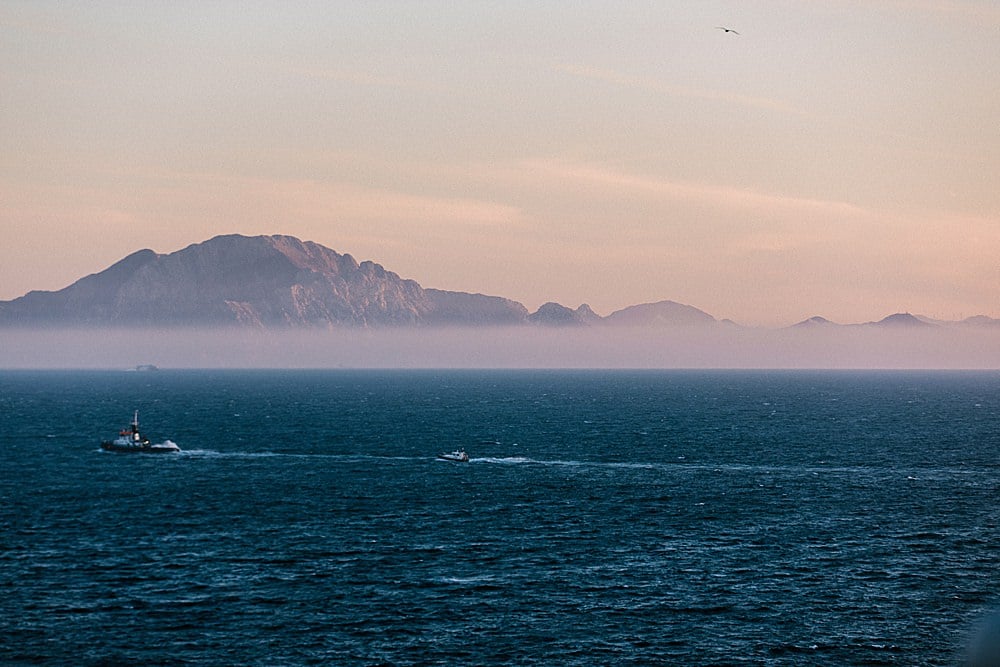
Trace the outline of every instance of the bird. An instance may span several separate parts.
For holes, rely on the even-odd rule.
[[[741,34],[737,31],[726,27],[718,26],[717,29],[720,29],[727,33],[732,33],[736,35],[740,35]]]

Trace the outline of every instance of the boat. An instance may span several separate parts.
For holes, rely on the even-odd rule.
[[[452,452],[439,454],[437,458],[441,460],[456,462],[469,462],[469,455],[463,450],[456,450]]]
[[[153,444],[139,432],[138,411],[135,411],[132,423],[127,427],[122,429],[114,440],[101,442],[101,448],[106,451],[130,453],[150,453],[155,454],[180,452],[180,448],[176,444],[169,440],[157,444]]]

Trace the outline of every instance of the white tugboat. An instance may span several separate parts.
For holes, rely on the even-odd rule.
[[[169,440],[154,445],[140,433],[138,426],[138,412],[135,411],[133,420],[129,427],[122,429],[114,440],[101,442],[101,448],[107,451],[131,453],[173,453],[180,452],[180,448],[176,444]]]

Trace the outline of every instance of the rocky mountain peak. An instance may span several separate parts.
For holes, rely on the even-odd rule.
[[[433,323],[465,323],[468,318],[480,323],[522,321],[526,315],[522,305],[497,297],[428,291],[412,280],[405,280],[370,260],[359,264],[351,255],[338,253],[321,245],[282,235],[248,237],[236,234],[219,236],[163,256],[145,249],[60,291],[33,293],[0,305],[0,322],[19,325],[56,324],[67,326],[205,326],[248,325],[262,327],[301,327],[374,326]],[[456,298],[461,300],[463,307],[455,307]]]

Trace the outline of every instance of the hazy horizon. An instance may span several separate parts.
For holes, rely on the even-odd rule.
[[[898,330],[848,326],[828,331],[808,329],[754,329],[696,327],[619,327],[563,328],[521,327],[466,327],[268,331],[247,329],[5,329],[0,354],[0,369],[130,369],[147,363],[164,368],[409,369],[457,368],[560,369],[872,369],[1000,370],[1000,328],[938,328]]]
[[[58,290],[144,247],[166,254],[219,234],[289,234],[381,265],[426,287],[504,296],[533,309],[548,301],[609,313],[629,305],[670,299],[749,325],[779,326],[817,315],[839,322],[867,322],[901,311],[949,321],[980,314],[1000,319],[1000,132],[1000,50],[995,47],[1000,8],[984,0],[853,0],[639,3],[587,0],[581,3],[241,3],[0,3],[0,233],[0,301],[34,290]]]

